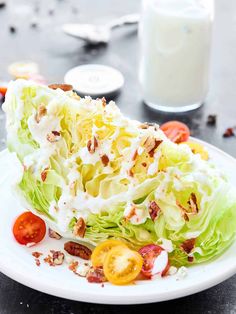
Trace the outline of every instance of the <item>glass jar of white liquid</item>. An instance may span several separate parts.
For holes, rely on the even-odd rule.
[[[205,100],[208,90],[210,54],[212,26],[214,14],[214,0],[143,0],[139,34],[141,45],[140,78],[143,94],[143,98],[146,104],[153,108],[169,112],[182,112],[198,108]]]

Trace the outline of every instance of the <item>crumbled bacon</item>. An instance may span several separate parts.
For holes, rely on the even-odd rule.
[[[49,253],[48,256],[44,258],[44,262],[49,264],[49,266],[56,266],[53,264],[53,260],[51,255]]]
[[[82,238],[84,237],[86,229],[86,224],[83,218],[81,216],[77,221],[75,225],[74,224],[73,232],[75,236],[78,236]]]
[[[229,137],[235,136],[234,128],[230,127],[232,128],[227,128],[224,133],[223,136],[224,137],[226,138]]]
[[[88,282],[93,283],[102,283],[106,281],[106,279],[102,268],[91,268],[88,273],[86,277]]]
[[[90,249],[83,245],[72,241],[71,241],[64,243],[64,250],[69,254],[73,256],[76,256],[86,260],[89,260],[91,256],[92,252]]]
[[[39,267],[41,264],[40,260],[37,258],[35,258],[36,267],[37,265]]]
[[[190,239],[189,239],[183,242],[180,246],[183,251],[188,254],[191,253],[191,252],[193,249],[195,245],[196,239],[194,238]]]
[[[138,150],[136,149],[132,158],[132,161],[135,161],[138,155]]]
[[[128,214],[128,215],[125,216],[126,221],[127,220],[130,220],[134,215],[135,217],[136,211],[135,213],[136,209],[135,205],[132,205],[131,209]]]
[[[105,107],[107,103],[106,102],[106,98],[104,97],[100,100],[102,100],[102,105]]]
[[[64,254],[64,253],[60,251],[56,251],[52,250],[50,251],[52,254],[52,261],[54,265],[62,265],[64,260],[65,255]]]
[[[156,131],[160,128],[159,127],[156,123],[152,123],[144,122],[146,123],[142,123],[139,127],[139,128],[144,129],[148,129],[150,127],[154,127],[155,132]]]
[[[194,261],[194,257],[192,256],[188,256],[187,260],[188,258],[188,262],[192,262],[191,263]]]
[[[182,213],[182,215],[185,221],[189,221],[189,220],[188,213],[187,215],[188,210],[182,206],[179,202],[180,201],[176,201],[176,205],[181,209]]]
[[[128,172],[128,174],[130,177],[134,177],[134,174],[131,168]]]
[[[147,167],[147,163],[145,162],[143,162],[142,165],[143,167]]]
[[[47,114],[47,110],[44,104],[42,102],[38,108],[38,110],[35,116],[35,119],[38,124],[44,115],[45,116]]]
[[[152,220],[155,221],[155,220],[158,216],[160,212],[160,208],[155,201],[151,201],[149,205],[149,213]]]
[[[47,140],[51,143],[53,143],[59,141],[61,133],[58,131],[51,131],[51,133],[47,134]]]
[[[107,166],[109,163],[109,157],[105,154],[101,156],[101,160],[104,166]]]
[[[62,251],[57,251],[51,250],[50,251],[51,254],[48,254],[48,256],[44,258],[44,262],[49,264],[49,266],[53,266],[51,267],[62,265],[64,260],[64,253],[60,252]]]
[[[59,89],[60,89],[66,92],[67,91],[73,90],[73,86],[69,84],[51,84],[47,86],[49,87],[49,88],[54,90]]]
[[[208,114],[207,120],[207,124],[212,126],[216,125],[216,120],[217,116],[215,115],[211,115],[213,114],[209,115]]]
[[[49,232],[49,237],[52,238],[59,240],[62,238],[61,235],[56,232],[50,228],[49,227],[48,234]]]
[[[158,140],[153,137],[150,136],[145,140],[144,145],[144,146],[146,150],[150,157],[153,157],[156,149],[163,141],[162,140]]]
[[[46,180],[49,168],[48,167],[44,169],[41,173],[41,180],[44,182]]]
[[[189,205],[191,209],[191,212],[195,214],[199,212],[199,210],[197,202],[197,198],[195,194],[196,193],[191,193],[190,198],[188,202]]]
[[[93,138],[89,140],[87,144],[87,148],[90,154],[91,152],[91,154],[95,153],[96,149],[98,146],[98,142],[95,136],[93,136]]]
[[[72,272],[76,272],[77,269],[79,264],[78,261],[72,261],[69,265],[69,270],[74,271]]]
[[[38,258],[43,255],[43,253],[35,251],[36,252],[32,252],[32,256],[35,256],[33,257]]]

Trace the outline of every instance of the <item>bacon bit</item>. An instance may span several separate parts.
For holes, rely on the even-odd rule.
[[[154,127],[155,132],[156,131],[160,128],[159,127],[156,123],[150,123],[146,122],[142,124],[138,127],[142,129],[148,129],[150,127]]]
[[[93,136],[93,139],[88,141],[87,146],[87,148],[90,154],[91,152],[91,154],[95,153],[95,151],[98,146],[98,142],[95,136]]]
[[[216,124],[216,120],[217,116],[215,115],[208,115],[207,120],[207,125],[215,126]]]
[[[88,282],[93,283],[102,283],[106,281],[106,279],[102,268],[91,268],[88,273],[86,277]]]
[[[144,161],[142,164],[143,167],[146,167],[147,165],[146,161],[145,163]]]
[[[42,117],[46,115],[47,114],[47,110],[44,104],[42,102],[38,108],[38,110],[35,116],[35,119],[38,124],[41,120],[42,118]]]
[[[188,258],[187,258],[190,263],[191,261],[191,264],[194,260],[194,257],[192,256],[188,256]]]
[[[101,160],[104,166],[107,166],[109,163],[109,158],[105,153],[102,157],[101,155]]]
[[[49,264],[49,266],[55,266],[53,263],[52,257],[49,253],[48,256],[44,258],[44,262]]]
[[[41,264],[40,260],[37,258],[35,260],[36,266],[38,266],[38,268]]]
[[[183,217],[185,221],[189,221],[189,218],[186,212],[185,214],[184,212]]]
[[[35,251],[37,252],[32,252],[32,256],[36,258],[38,258],[44,254],[40,252]]]
[[[41,180],[44,182],[46,180],[49,168],[50,167],[48,167],[44,169],[41,174]]]
[[[64,260],[65,254],[60,251],[55,251],[51,250],[50,252],[52,253],[52,261],[55,266],[62,265]]]
[[[197,202],[197,198],[195,194],[196,193],[191,193],[190,198],[188,202],[188,204],[189,204],[192,211],[192,213],[196,214],[200,211],[199,210]]]
[[[102,105],[105,107],[107,103],[106,102],[106,98],[104,97],[100,100],[102,101]]]
[[[81,216],[77,221],[75,225],[74,224],[73,233],[76,236],[78,236],[82,238],[84,237],[86,229],[86,224],[83,218]]]
[[[61,235],[56,232],[50,228],[49,227],[48,234],[49,232],[49,237],[52,238],[57,239],[55,240],[60,240],[62,238]]]
[[[227,138],[230,137],[235,136],[234,129],[235,128],[227,128],[224,133],[223,136],[223,137]]]
[[[184,252],[188,254],[191,253],[191,252],[193,249],[195,245],[196,239],[194,238],[190,239],[189,239],[183,242],[180,246],[180,247]]]
[[[78,261],[72,261],[69,265],[69,270],[73,271],[75,273],[77,270],[79,264]]]
[[[152,221],[156,221],[155,220],[158,216],[160,212],[161,209],[160,208],[155,201],[151,201],[149,205],[149,213],[152,220]]]
[[[132,158],[132,161],[135,161],[138,155],[138,150],[136,149]]]
[[[136,209],[135,205],[132,205],[132,207],[130,211],[126,217],[125,215],[125,219],[128,220],[130,220],[134,215],[135,217],[136,211],[135,213]]]
[[[128,174],[130,177],[134,177],[134,173],[133,173],[132,169],[130,169],[128,170]]]
[[[73,90],[73,86],[69,84],[51,84],[47,86],[49,87],[49,88],[54,90],[59,89],[60,89],[66,92],[72,90]]]
[[[83,245],[72,241],[71,241],[64,243],[64,250],[69,254],[73,256],[76,256],[86,260],[89,260],[91,256],[92,252],[90,249]]]
[[[150,157],[153,157],[156,149],[163,141],[162,140],[158,140],[153,137],[149,137],[145,140],[144,145],[144,146],[146,150]]]
[[[53,143],[59,141],[61,133],[58,131],[51,131],[51,133],[47,134],[47,140],[51,143]]]
[[[189,218],[187,213],[187,209],[182,206],[179,202],[180,201],[176,201],[176,205],[181,209],[183,217],[185,221],[189,221]]]

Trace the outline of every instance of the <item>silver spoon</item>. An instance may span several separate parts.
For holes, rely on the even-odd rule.
[[[139,22],[139,18],[140,18],[139,14],[129,14],[114,20],[110,22],[105,25],[83,24],[65,24],[62,26],[62,30],[67,34],[74,37],[82,39],[86,41],[91,44],[107,43],[110,41],[111,35],[111,30],[114,28],[127,24],[136,24]]]

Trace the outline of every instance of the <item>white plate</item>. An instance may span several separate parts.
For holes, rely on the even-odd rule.
[[[9,159],[4,151],[0,157],[0,171],[1,175],[0,188],[0,207],[1,211],[0,228],[0,271],[15,280],[25,285],[46,293],[57,296],[80,301],[111,304],[133,304],[163,301],[185,296],[198,292],[213,286],[225,280],[236,273],[236,241],[223,255],[217,259],[204,265],[194,266],[188,269],[188,274],[186,278],[182,280],[177,280],[176,276],[172,276],[161,279],[139,282],[135,285],[121,286],[116,286],[106,283],[103,288],[101,284],[90,284],[83,278],[76,276],[69,270],[67,265],[51,267],[42,262],[40,267],[37,267],[31,254],[33,251],[48,252],[52,249],[62,249],[64,242],[51,239],[46,239],[39,245],[33,248],[27,248],[16,243],[11,232],[12,223],[17,215],[23,210],[11,193],[10,186],[11,184]],[[209,151],[211,159],[223,169],[229,176],[233,184],[236,185],[236,160],[218,149],[204,142]]]

